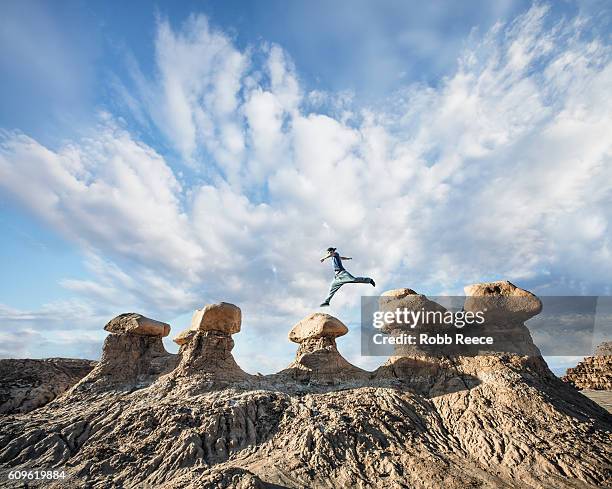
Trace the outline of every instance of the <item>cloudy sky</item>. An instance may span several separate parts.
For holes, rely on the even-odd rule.
[[[175,334],[187,326],[193,309],[220,300],[236,303],[243,309],[243,331],[235,337],[237,361],[248,371],[272,372],[288,364],[296,349],[285,337],[292,324],[317,308],[327,291],[332,266],[317,261],[326,247],[334,245],[353,259],[348,270],[376,278],[377,289],[364,285],[344,287],[329,310],[353,328],[338,346],[352,362],[371,368],[384,360],[359,357],[359,296],[407,286],[427,294],[461,294],[465,284],[506,278],[541,295],[612,295],[612,115],[611,10],[609,2],[474,1],[463,2],[300,2],[128,2],[3,2],[0,8],[0,63],[3,75],[0,118],[0,224],[1,228],[0,357],[68,356],[98,358],[106,321],[122,312],[135,311],[170,323]]]

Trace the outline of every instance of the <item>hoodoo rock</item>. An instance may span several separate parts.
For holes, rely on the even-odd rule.
[[[191,326],[174,338],[175,343],[180,345],[180,361],[175,371],[169,377],[174,380],[180,378],[197,376],[202,382],[209,382],[216,383],[244,381],[251,377],[238,366],[231,352],[234,346],[234,341],[230,335],[240,332],[241,328],[241,309],[233,304],[222,302],[217,304],[210,304],[201,309],[195,311],[192,318]]]
[[[177,362],[177,356],[166,351],[161,338],[169,333],[170,328],[168,324],[153,320],[136,313],[128,313],[115,317],[103,328],[111,333],[104,340],[102,355],[99,363],[92,371],[75,386],[73,390],[84,390],[131,389],[136,386],[151,383],[158,377],[173,370]]]
[[[587,357],[576,366],[567,370],[566,374],[562,379],[567,382],[569,382],[579,389],[600,390],[612,390],[612,342],[604,342],[597,347],[594,356]]]
[[[313,313],[293,326],[288,336],[289,340],[299,344],[295,359],[289,367],[278,374],[280,376],[288,376],[300,381],[327,384],[332,384],[351,379],[367,379],[370,375],[365,371],[351,364],[338,352],[335,339],[346,334],[349,330],[341,321],[330,315],[322,313]]]
[[[0,359],[0,414],[15,413],[25,413],[43,406],[59,396],[85,376],[94,368],[97,362],[88,360],[61,358],[36,359]]]
[[[348,328],[338,319],[330,315],[322,313],[313,313],[293,326],[288,336],[290,341],[300,344],[306,342],[323,338],[335,338],[348,334]]]
[[[155,336],[164,337],[168,335],[171,329],[169,324],[154,320],[135,313],[125,313],[114,318],[105,325],[104,329],[110,333],[121,334],[127,333],[132,334],[146,336]]]
[[[460,332],[476,336],[493,335],[497,343],[488,351],[486,346],[452,344],[442,346],[417,343],[413,345],[395,344],[393,354],[375,373],[376,378],[398,378],[419,392],[426,392],[431,395],[470,388],[479,382],[478,373],[492,372],[506,360],[523,368],[533,368],[541,375],[552,376],[541,357],[524,322],[541,311],[542,305],[537,296],[506,281],[470,285],[465,288],[466,296],[462,312],[478,313],[484,310],[484,324],[471,324]],[[444,307],[411,289],[405,288],[384,292],[379,300],[379,310],[384,311],[394,311],[400,309],[417,312],[443,314],[447,312]],[[419,334],[424,332],[430,335],[454,335],[457,331],[453,325],[438,321],[431,323],[418,322],[413,329],[410,325],[389,322],[380,329],[393,337],[406,333]]]
[[[235,334],[240,332],[241,324],[241,311],[239,307],[233,304],[224,302],[214,304],[210,304],[201,309],[194,312],[190,329],[202,331],[218,331],[229,334]]]

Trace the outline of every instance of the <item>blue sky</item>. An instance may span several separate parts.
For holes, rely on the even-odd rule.
[[[248,371],[272,371],[286,365],[294,352],[284,335],[293,324],[317,307],[327,288],[330,270],[317,262],[322,249],[333,244],[355,258],[351,270],[376,277],[380,290],[405,286],[430,294],[459,294],[467,283],[506,278],[539,294],[610,294],[611,128],[610,6],[606,1],[534,3],[523,1],[401,2],[264,2],[61,2],[4,2],[0,8],[0,62],[3,74],[0,119],[0,220],[3,281],[0,285],[0,356],[97,356],[104,335],[100,327],[114,315],[131,309],[171,323],[175,334],[187,325],[192,309],[217,300],[233,301],[244,309],[244,329],[236,339],[238,360]],[[358,321],[359,294],[372,292],[357,286],[340,292],[331,312],[353,326]],[[339,345],[349,359],[366,367],[379,361],[360,358],[356,328]]]

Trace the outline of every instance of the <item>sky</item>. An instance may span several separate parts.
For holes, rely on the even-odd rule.
[[[336,296],[329,311],[350,326],[350,334],[338,340],[340,352],[355,364],[372,369],[386,360],[359,355],[359,297],[405,286],[430,295],[461,295],[466,284],[503,279],[541,295],[612,295],[612,137],[611,5],[605,1],[441,1],[431,2],[367,1],[307,2],[42,2],[9,0],[0,4],[0,63],[4,79],[0,93],[0,357],[99,357],[106,321],[129,310],[170,323],[173,331],[164,341],[169,351],[177,351],[170,338],[188,326],[193,310],[217,301],[235,302],[243,311],[242,332],[235,336],[237,362],[248,372],[274,372],[289,364],[296,350],[286,337],[291,326],[316,309],[326,294],[332,274],[329,263],[318,263],[324,249],[332,245],[351,258],[349,271],[376,278],[376,290],[366,285],[346,286]],[[556,369],[575,364],[576,358],[549,358]]]

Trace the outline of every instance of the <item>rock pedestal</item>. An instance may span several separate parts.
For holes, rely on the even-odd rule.
[[[170,371],[176,366],[177,356],[166,351],[161,338],[169,334],[170,328],[168,324],[157,321],[135,313],[127,313],[115,317],[103,328],[110,333],[104,341],[102,356],[99,363],[91,372],[76,385],[74,389],[85,389],[92,386],[96,388],[132,388],[139,385],[145,385],[153,381],[159,376]]]
[[[197,375],[203,376],[210,381],[225,381],[229,382],[244,380],[251,377],[238,366],[231,352],[234,346],[232,335],[241,331],[241,309],[230,303],[222,302],[215,304],[210,304],[194,312],[190,327],[173,339],[180,347],[179,352],[181,359],[177,368],[173,374],[174,378]]]
[[[509,353],[523,356],[540,357],[540,351],[535,345],[528,329],[524,322],[542,312],[542,303],[538,297],[529,291],[520,288],[508,281],[495,281],[497,282],[482,283],[470,285],[464,288],[466,295],[464,311],[475,313],[484,311],[485,323],[477,328],[480,332],[494,336],[496,345],[493,351],[500,353]]]
[[[327,384],[332,384],[342,381],[369,378],[369,373],[351,364],[338,353],[335,339],[346,334],[349,330],[343,323],[333,316],[322,313],[314,313],[297,323],[291,330],[288,336],[290,341],[299,344],[294,362],[286,369],[279,373],[280,376],[287,376],[301,382],[311,382]]]
[[[417,336],[422,333],[448,335],[454,339],[457,332],[467,336],[494,336],[494,345],[490,347],[483,345],[461,345],[453,341],[450,345],[395,344],[393,355],[375,373],[375,378],[398,378],[408,383],[417,391],[433,395],[471,388],[479,382],[478,372],[486,371],[490,373],[511,364],[521,368],[528,368],[541,376],[551,376],[536,347],[524,322],[539,313],[542,307],[541,301],[533,294],[506,281],[470,285],[465,288],[466,296],[462,314],[483,312],[484,323],[466,325],[458,330],[450,321],[436,319],[425,324],[421,319],[413,327],[404,323],[388,322],[380,329],[392,336],[407,334]],[[405,288],[387,291],[379,298],[379,308],[382,312],[399,310],[420,311],[433,317],[447,317],[453,313],[437,303],[411,289]]]
[[[594,356],[587,357],[574,368],[569,368],[562,380],[570,383],[580,390],[584,389],[595,390],[612,390],[612,342],[604,342],[597,346]]]

